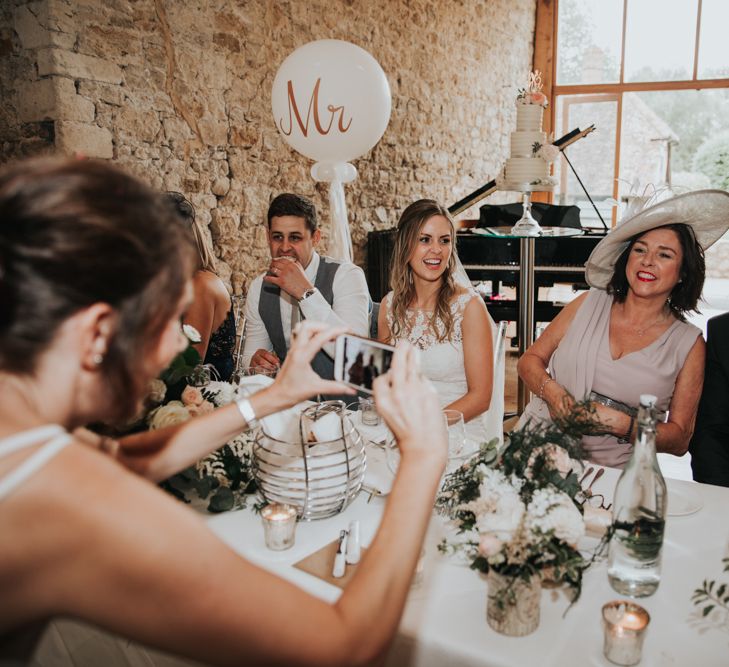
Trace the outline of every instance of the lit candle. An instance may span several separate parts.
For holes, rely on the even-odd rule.
[[[295,533],[297,514],[296,508],[290,505],[278,503],[272,503],[265,506],[261,512],[263,522],[265,543],[267,548],[278,551],[287,549],[293,546],[295,538]]]
[[[604,654],[607,659],[616,664],[625,666],[637,664],[641,659],[642,648],[645,632],[650,620],[648,612],[643,608],[635,603],[624,601],[614,601],[605,604],[602,609],[604,632]]]

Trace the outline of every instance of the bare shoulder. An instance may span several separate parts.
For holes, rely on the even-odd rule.
[[[218,305],[224,307],[229,307],[231,302],[230,295],[223,281],[215,274],[209,271],[200,270],[195,272],[193,279],[193,285],[196,299],[200,296],[208,300],[214,301]]]

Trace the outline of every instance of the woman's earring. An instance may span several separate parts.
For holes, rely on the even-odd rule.
[[[93,356],[92,360],[93,362],[96,366],[100,366],[103,362],[104,356],[100,353],[98,353]]]

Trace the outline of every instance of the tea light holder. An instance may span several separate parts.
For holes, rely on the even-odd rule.
[[[265,544],[268,549],[276,551],[286,550],[294,545],[297,516],[297,509],[291,505],[280,503],[272,503],[267,505],[262,509],[261,514],[263,523]]]
[[[650,616],[644,608],[632,602],[616,600],[606,603],[602,608],[602,612],[604,635],[604,655],[609,661],[622,666],[634,665],[641,661],[642,647],[646,629],[650,621]]]

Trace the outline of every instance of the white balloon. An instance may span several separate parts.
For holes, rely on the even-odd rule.
[[[317,181],[331,182],[336,180],[342,183],[350,182],[356,179],[357,175],[357,169],[350,163],[341,163],[319,162],[313,165],[310,171],[313,178]]]
[[[382,136],[388,124],[391,111],[391,94],[387,79],[378,62],[365,50],[351,43],[340,40],[319,40],[304,45],[289,55],[278,70],[272,87],[272,107],[275,124],[282,136],[296,151],[319,162],[344,163],[362,155],[372,148]]]

